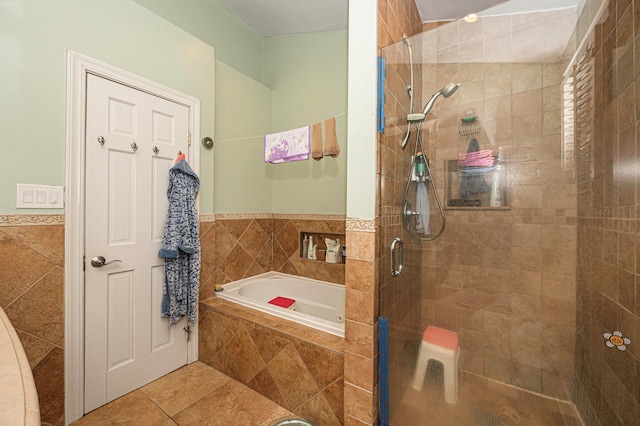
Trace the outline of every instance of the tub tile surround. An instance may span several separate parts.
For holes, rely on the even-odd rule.
[[[323,425],[343,425],[344,342],[342,338],[312,329],[287,320],[261,313],[219,298],[213,297],[200,303],[200,323],[199,328],[200,360],[229,376],[296,414]]]
[[[300,258],[299,238],[301,233],[307,232],[312,233],[345,234],[344,216],[334,215],[233,214],[216,215],[215,226],[215,257],[214,284],[223,284],[270,271],[276,271],[335,283],[344,284],[344,264],[331,264],[321,261],[308,260]]]

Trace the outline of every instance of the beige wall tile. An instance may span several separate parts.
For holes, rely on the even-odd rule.
[[[542,88],[542,64],[516,63],[512,67],[513,77],[513,93],[518,93]]]
[[[542,88],[530,91],[515,93],[512,98],[513,98],[512,111],[514,116],[518,116],[531,114],[539,112],[542,108]]]
[[[375,320],[375,316],[374,297],[372,293],[355,290],[347,289],[345,294],[346,300],[346,304],[345,308],[346,318],[366,324],[373,324]]]
[[[373,393],[347,383],[345,383],[345,414],[365,422],[371,425],[374,419],[373,402]]]
[[[377,383],[377,363],[374,359],[358,355],[350,352],[345,352],[345,367],[344,372],[345,374],[344,381],[372,392],[374,388],[374,384]]]
[[[347,232],[347,245],[349,248],[348,257],[349,259],[370,260],[374,260],[375,248],[375,233],[369,232]]]
[[[514,247],[541,247],[543,239],[543,226],[534,224],[513,224],[513,237],[512,239]]]
[[[374,262],[354,259],[349,259],[348,257],[345,274],[346,274],[345,281],[347,288],[363,291],[372,292],[373,288],[375,272],[375,266]]]
[[[376,334],[372,325],[365,324],[350,320],[345,320],[345,350],[366,357],[372,357],[377,351],[377,341]]]

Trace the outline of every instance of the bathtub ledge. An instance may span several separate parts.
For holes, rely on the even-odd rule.
[[[221,311],[228,315],[237,317],[260,324],[279,332],[291,335],[314,344],[326,347],[336,352],[344,353],[344,338],[319,330],[314,329],[280,317],[257,311],[234,302],[219,298],[214,296],[200,302],[202,308],[216,309]]]

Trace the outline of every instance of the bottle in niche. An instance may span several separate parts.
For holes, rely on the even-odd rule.
[[[309,241],[307,236],[305,233],[303,241],[302,257],[307,259],[308,255],[308,251]]]
[[[489,203],[491,207],[501,207],[503,204],[501,182],[501,167],[499,164],[494,170]]]
[[[314,260],[316,259],[316,253],[314,249],[313,239],[313,235],[312,234],[309,238],[307,254],[307,259]]]

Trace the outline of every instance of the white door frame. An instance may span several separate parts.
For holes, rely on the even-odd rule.
[[[85,195],[85,117],[87,88],[86,81],[88,72],[116,82],[189,107],[189,129],[193,143],[189,146],[188,160],[194,172],[199,173],[200,157],[199,133],[200,125],[200,101],[197,99],[71,50],[67,50],[66,147],[65,186],[65,331],[64,355],[65,377],[65,421],[67,425],[83,416],[84,410],[84,272],[83,274]],[[196,325],[191,336],[188,351],[188,363],[198,360],[198,334]]]

